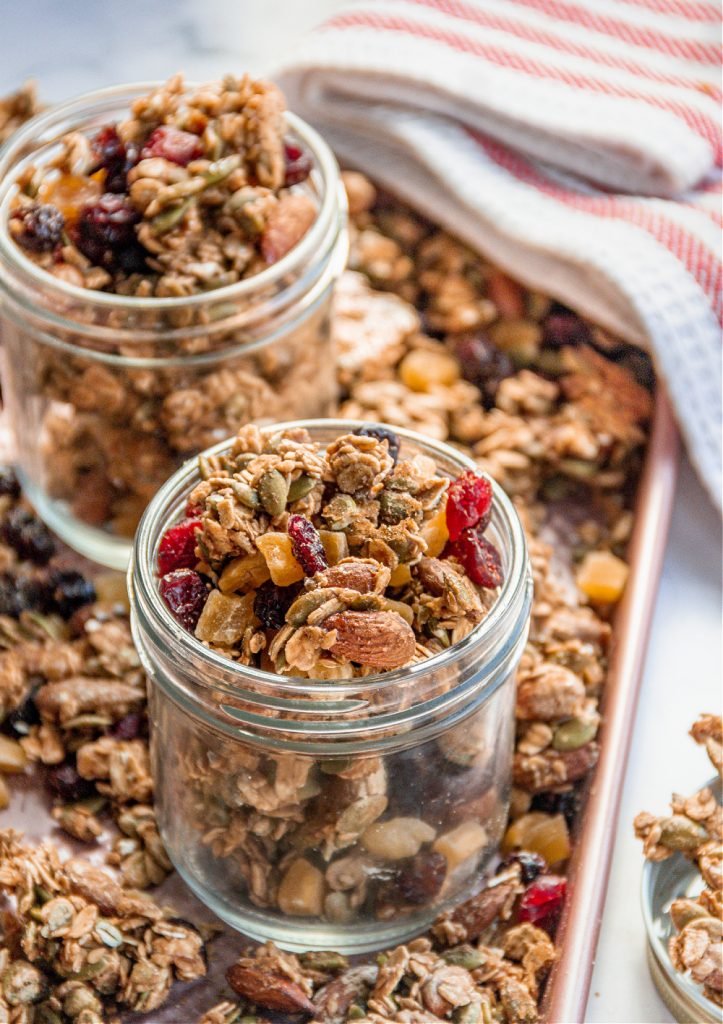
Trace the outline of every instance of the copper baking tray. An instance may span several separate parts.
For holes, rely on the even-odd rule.
[[[571,896],[557,935],[560,957],[547,984],[542,1015],[546,1024],[580,1024],[584,1019],[611,863],[622,790],[657,589],[663,563],[679,465],[679,440],[668,397],[658,388],[650,439],[643,473],[637,494],[635,526],[629,553],[630,578],[613,624],[611,659],[602,705],[603,724],[600,736],[601,754],[590,784],[568,873]]]

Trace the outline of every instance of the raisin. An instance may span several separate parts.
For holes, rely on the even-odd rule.
[[[207,588],[200,574],[188,568],[173,571],[163,576],[160,582],[160,591],[162,599],[175,619],[187,630],[191,632],[195,629],[208,596]]]
[[[312,168],[312,160],[310,155],[302,146],[287,140],[284,145],[284,152],[286,164],[284,186],[289,186],[300,183],[308,178]]]
[[[400,441],[398,435],[389,428],[378,424],[369,424],[365,423],[362,427],[353,432],[358,435],[365,436],[374,437],[380,441],[387,440],[389,454],[396,466],[400,448]]]
[[[579,790],[571,789],[560,793],[546,792],[534,795],[531,806],[531,810],[538,810],[550,814],[562,814],[571,828],[580,810],[581,798]]]
[[[89,797],[95,793],[95,786],[92,780],[87,780],[81,777],[72,763],[65,762],[59,765],[47,768],[45,778],[48,788],[65,802],[74,802]]]
[[[133,143],[126,144],[119,136],[115,125],[108,125],[99,131],[92,141],[91,146],[95,162],[90,173],[103,169],[106,173],[104,187],[106,192],[115,194],[128,192],[127,174],[138,161],[139,155],[138,147]]]
[[[15,618],[17,618],[23,609],[15,579],[10,573],[2,573],[0,576],[0,614]]]
[[[291,514],[288,519],[287,530],[292,542],[293,554],[302,567],[306,576],[311,576],[328,568],[328,564],[323,546],[318,532],[310,520],[298,514]]]
[[[503,379],[514,375],[516,369],[509,356],[481,334],[458,336],[453,343],[453,350],[459,362],[464,379],[475,385],[479,390],[485,407],[489,409],[494,405],[498,388]]]
[[[447,500],[445,516],[448,533],[451,541],[457,541],[465,529],[475,527],[482,531],[489,525],[492,503],[492,487],[490,481],[485,477],[477,475],[468,469],[450,483],[447,493]]]
[[[142,715],[137,712],[131,712],[120,719],[110,730],[110,734],[115,737],[122,740],[130,740],[138,738],[141,734],[143,730],[144,720]]]
[[[531,851],[520,850],[510,854],[504,859],[500,865],[500,870],[509,866],[514,863],[519,864],[521,872],[522,881],[527,885],[536,880],[536,878],[547,870],[547,864],[542,856]]]
[[[446,875],[447,863],[443,854],[433,851],[425,851],[418,854],[401,867],[396,879],[396,885],[401,899],[407,903],[416,904],[423,904],[431,901],[439,894]]]
[[[0,496],[8,496],[12,498],[19,498],[21,490],[19,482],[15,472],[13,468],[9,466],[0,466]]]
[[[184,167],[192,160],[199,158],[203,155],[203,147],[198,136],[170,125],[161,125],[151,133],[141,151],[141,159],[160,158]]]
[[[467,575],[476,585],[490,589],[500,586],[503,580],[501,558],[496,548],[473,528],[467,528],[461,535],[457,541],[448,543],[442,557],[455,557],[461,562]]]
[[[85,578],[81,573],[74,570],[57,570],[51,574],[49,583],[53,610],[65,619],[69,619],[79,608],[92,603],[96,600],[95,589],[91,581]]]
[[[17,736],[24,736],[28,735],[32,726],[40,724],[41,720],[39,712],[34,698],[34,694],[30,693],[22,703],[7,715],[3,724],[8,726]]]
[[[293,586],[287,587],[281,587],[268,580],[258,588],[254,601],[253,611],[265,629],[279,629],[284,625],[286,612],[298,593],[298,588]]]
[[[198,520],[189,519],[170,527],[164,534],[160,542],[158,558],[158,569],[160,576],[177,569],[194,567],[198,560],[195,553],[196,543],[196,531],[201,525]]]
[[[529,922],[553,934],[559,921],[565,899],[567,882],[565,877],[553,875],[542,875],[528,887],[519,902],[518,915],[520,922]]]
[[[570,309],[556,302],[542,323],[543,333],[543,344],[549,347],[558,348],[569,346],[587,345],[591,343],[592,337],[589,325]]]
[[[138,249],[135,227],[141,217],[126,197],[106,192],[98,200],[83,207],[74,230],[74,240],[79,250],[94,264],[110,270],[115,269],[121,265],[124,259],[128,260],[131,253],[134,259]]]
[[[61,212],[54,205],[37,203],[23,208],[13,214],[13,220],[21,222],[22,230],[14,236],[22,247],[33,252],[50,252],[62,243],[65,221]]]
[[[55,552],[55,541],[44,523],[34,515],[25,509],[17,507],[10,510],[0,531],[4,542],[15,550],[21,560],[28,560],[40,565],[46,564]]]

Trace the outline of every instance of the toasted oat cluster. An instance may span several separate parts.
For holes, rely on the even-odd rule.
[[[35,84],[30,81],[14,93],[4,97],[0,98],[0,145],[4,142],[28,120],[39,112],[41,108],[37,98]]]
[[[17,242],[41,267],[71,284],[134,296],[180,297],[228,285],[254,274],[280,259],[302,238],[317,215],[312,198],[293,188],[311,173],[312,158],[300,145],[285,137],[284,98],[274,85],[243,75],[189,89],[178,74],[161,87],[133,102],[127,119],[104,126],[91,137],[79,131],[67,134],[51,163],[24,169],[10,221],[10,231]],[[13,125],[17,119],[11,106],[7,121]]]
[[[241,429],[228,456],[199,459],[202,479],[188,497],[189,518],[166,529],[159,548],[160,593],[174,617],[209,646],[240,661],[281,673],[321,679],[339,679],[399,668],[437,654],[467,635],[483,618],[502,581],[501,555],[484,535],[492,511],[492,489],[488,479],[468,471],[453,481],[439,474],[433,459],[420,454],[399,460],[400,438],[386,428],[369,424],[322,447],[302,428],[265,435],[252,425]]]
[[[642,840],[645,857],[652,861],[660,861],[680,852],[696,864],[703,882],[703,889],[696,898],[681,897],[673,901],[670,908],[671,919],[675,930],[669,941],[670,958],[676,970],[689,973],[691,978],[702,987],[704,994],[717,1005],[723,1006],[723,809],[710,788],[706,787],[687,798],[674,793],[671,803],[671,814],[660,818],[643,811],[634,820],[635,835]],[[694,723],[690,734],[696,742],[704,746],[716,771],[723,778],[723,718],[705,713]]]

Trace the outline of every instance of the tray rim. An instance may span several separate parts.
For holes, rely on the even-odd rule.
[[[582,823],[568,871],[571,896],[558,932],[559,957],[548,980],[542,1006],[541,1020],[547,1024],[580,1024],[585,1017],[617,830],[609,825],[617,821],[656,598],[664,560],[680,462],[680,439],[669,400],[663,388],[658,384],[649,444],[635,504],[636,516],[630,548],[630,574],[626,592],[614,618],[609,666],[602,704],[603,723],[600,738],[600,757],[590,784]]]

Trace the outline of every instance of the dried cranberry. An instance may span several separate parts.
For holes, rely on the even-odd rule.
[[[23,736],[28,735],[32,726],[40,724],[41,718],[34,697],[34,693],[30,693],[22,703],[7,715],[3,724],[8,726],[17,736]]]
[[[54,205],[37,203],[21,209],[13,214],[13,220],[22,222],[22,229],[15,237],[18,243],[24,248],[34,252],[49,252],[56,248],[63,240],[65,221],[61,212]]]
[[[559,921],[566,893],[567,881],[565,877],[553,875],[541,875],[536,881],[531,884],[521,898],[519,904],[518,917],[521,922],[529,922],[553,933]]]
[[[134,253],[138,245],[135,233],[135,226],[141,218],[126,197],[105,192],[97,201],[87,204],[81,211],[74,232],[74,240],[78,248],[93,264],[109,269],[115,269],[120,263],[123,257],[124,251]]]
[[[137,712],[133,712],[122,717],[110,730],[110,734],[115,737],[122,740],[130,740],[135,739],[140,735],[143,730],[143,716]]]
[[[549,814],[562,814],[565,818],[568,826],[572,826],[580,810],[581,798],[579,790],[571,789],[560,793],[547,792],[534,795],[530,809],[542,811]]]
[[[74,802],[88,797],[94,794],[95,788],[93,781],[82,778],[73,764],[66,762],[47,769],[45,779],[48,786],[61,800]]]
[[[508,855],[500,865],[500,869],[507,867],[514,863],[519,864],[521,872],[522,881],[527,885],[536,880],[536,878],[547,870],[547,864],[544,858],[540,855],[531,851],[519,850]]]
[[[254,601],[254,612],[265,629],[279,629],[284,625],[286,612],[297,595],[297,587],[281,587],[268,580],[258,588]]]
[[[42,521],[25,509],[17,507],[10,510],[2,526],[1,531],[3,541],[15,550],[21,560],[28,560],[41,565],[47,563],[54,553],[56,547],[54,539]]]
[[[195,554],[196,540],[196,531],[201,525],[198,520],[188,519],[171,527],[164,533],[159,546],[158,565],[159,574],[163,575],[174,570],[184,568],[191,568],[196,565],[198,559]]]
[[[311,576],[328,568],[328,564],[323,546],[318,532],[310,520],[298,514],[291,514],[288,519],[287,530],[292,542],[293,554],[301,565],[306,575]]]
[[[389,428],[376,424],[365,424],[354,432],[357,435],[373,437],[381,441],[386,440],[388,444],[388,450],[395,466],[398,460],[400,446],[400,441],[398,435]]]
[[[550,347],[558,348],[570,345],[585,345],[591,342],[592,337],[589,325],[570,309],[560,304],[555,304],[542,323],[543,333],[543,344]]]
[[[479,586],[490,589],[500,586],[503,580],[503,576],[500,555],[496,548],[488,541],[474,528],[470,528],[463,531],[458,540],[447,544],[445,549],[444,556],[457,558],[463,566],[469,578]]]
[[[205,583],[199,573],[187,568],[183,568],[171,572],[163,576],[160,582],[160,594],[166,605],[173,616],[184,628],[190,632],[194,630],[205,605],[208,595]]]
[[[125,193],[128,187],[127,176],[131,168],[138,162],[139,154],[138,147],[133,143],[126,144],[119,136],[115,125],[108,125],[99,131],[92,141],[92,149],[95,160],[91,173],[101,169],[106,171],[104,186],[107,193]]]
[[[467,528],[476,527],[480,530],[486,529],[491,514],[492,498],[492,485],[486,477],[476,475],[472,470],[467,470],[450,483],[447,493],[447,500],[445,517],[450,540],[457,541]]]
[[[453,344],[454,353],[460,364],[464,379],[478,387],[485,406],[490,409],[494,404],[500,381],[515,374],[515,367],[508,355],[502,351],[483,335],[463,335],[456,338]]]
[[[405,902],[413,904],[423,904],[432,900],[439,894],[446,875],[447,864],[446,859],[442,854],[434,851],[426,851],[418,854],[401,867],[396,879],[396,885],[400,896]]]
[[[198,136],[169,125],[161,125],[151,133],[141,151],[141,159],[160,158],[184,167],[192,160],[199,158],[203,155],[203,148]]]
[[[20,484],[13,468],[9,466],[0,466],[0,496],[8,496],[12,498],[18,498],[21,491]]]
[[[284,186],[297,184],[307,179],[312,170],[312,159],[307,150],[295,143],[287,140],[284,145],[284,152],[286,164]]]

